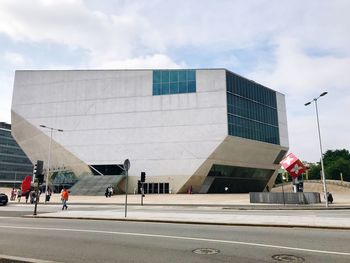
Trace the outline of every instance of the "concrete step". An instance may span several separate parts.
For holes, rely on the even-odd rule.
[[[93,196],[104,195],[106,188],[110,185],[111,185],[115,188],[121,181],[126,176],[124,175],[117,175],[113,176],[90,176],[82,177],[70,190],[71,194],[74,195],[89,195]]]

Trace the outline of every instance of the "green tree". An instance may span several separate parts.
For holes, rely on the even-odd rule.
[[[319,162],[318,164],[311,164],[308,171],[308,179],[311,180],[320,180],[321,178],[321,177],[320,173],[321,169]]]
[[[340,174],[342,173],[343,175],[343,179],[346,181],[350,181],[350,160],[344,160],[346,159],[340,157],[333,162],[328,164],[325,169],[327,179],[340,180],[341,178]]]
[[[345,160],[350,161],[350,153],[348,150],[344,149],[340,150],[336,150],[332,151],[333,150],[328,150],[324,153],[323,158],[324,165],[327,166],[332,163],[341,158],[342,158]]]
[[[327,179],[340,180],[340,173],[342,173],[344,181],[350,181],[350,152],[345,149],[340,150],[327,150],[323,156],[323,159],[326,177]],[[321,178],[320,174],[321,168],[320,162],[316,164],[312,164],[308,172],[309,174],[309,179],[319,179]]]

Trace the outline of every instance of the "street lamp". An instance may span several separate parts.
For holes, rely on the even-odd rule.
[[[45,203],[46,205],[47,201],[46,195],[48,190],[49,174],[50,165],[51,153],[51,149],[52,139],[53,131],[63,132],[63,130],[62,129],[58,129],[51,127],[46,126],[44,125],[40,125],[40,127],[45,128],[50,130],[50,137],[49,150],[48,154],[47,171],[46,179],[45,190]]]
[[[323,186],[324,194],[326,202],[326,206],[328,209],[328,200],[327,191],[326,180],[324,171],[323,156],[322,146],[320,130],[319,119],[318,112],[317,101],[320,97],[324,96],[329,92],[322,92],[318,97],[313,99],[313,100],[308,102],[303,105],[307,106],[310,105],[314,100],[315,104],[316,114],[317,120],[318,132],[320,149],[321,155],[321,170]]]

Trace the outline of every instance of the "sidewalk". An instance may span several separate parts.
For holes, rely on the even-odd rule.
[[[337,203],[330,205],[327,210],[324,203],[315,205],[291,205],[249,204],[249,194],[224,194],[202,195],[198,194],[188,195],[147,195],[144,199],[144,206],[140,205],[140,195],[128,195],[128,208],[127,217],[125,217],[125,195],[117,195],[107,199],[103,196],[71,196],[68,203],[69,209],[62,211],[60,208],[60,203],[59,194],[54,194],[49,204],[57,204],[57,210],[49,213],[40,213],[35,217],[46,218],[59,218],[82,219],[127,221],[158,222],[160,223],[209,224],[218,225],[247,226],[282,227],[297,227],[318,228],[341,229],[350,230],[350,197],[348,194],[340,195],[336,195],[335,199]]]
[[[321,208],[325,207],[325,203],[309,205],[289,205],[283,206],[283,204],[251,204],[249,198],[249,194],[173,194],[149,194],[144,197],[143,200],[144,205],[160,205],[205,206],[230,207],[244,207],[248,209],[260,208],[265,209],[269,207],[274,207],[277,209],[282,209],[290,207],[294,209],[299,208],[306,209]],[[106,205],[109,204],[113,205],[118,204],[122,205],[125,204],[125,195],[115,195],[110,198],[106,198],[105,196],[75,196],[71,195],[69,199],[69,203],[74,204],[102,204]],[[350,191],[347,193],[333,194],[334,200],[333,204],[330,204],[330,208],[350,208]],[[127,198],[130,205],[140,205],[141,201],[141,195],[128,194]],[[61,203],[59,194],[55,194],[50,198],[50,203]]]

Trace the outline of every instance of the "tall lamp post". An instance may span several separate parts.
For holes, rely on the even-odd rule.
[[[46,126],[44,125],[40,125],[40,127],[45,128],[50,130],[50,137],[49,150],[48,154],[47,171],[46,179],[45,190],[45,205],[47,202],[46,196],[48,189],[49,175],[50,163],[51,155],[51,151],[52,139],[53,131],[63,132],[63,130],[62,129],[58,129],[51,127]]]
[[[320,149],[321,155],[321,170],[323,186],[325,201],[326,199],[326,206],[328,209],[328,201],[327,190],[325,174],[324,170],[323,157],[322,145],[321,138],[320,129],[318,112],[317,101],[320,97],[324,96],[329,92],[322,92],[318,97],[313,99],[313,100],[308,102],[303,105],[307,106],[309,105],[313,102],[315,102],[316,115],[317,119],[318,132]]]

